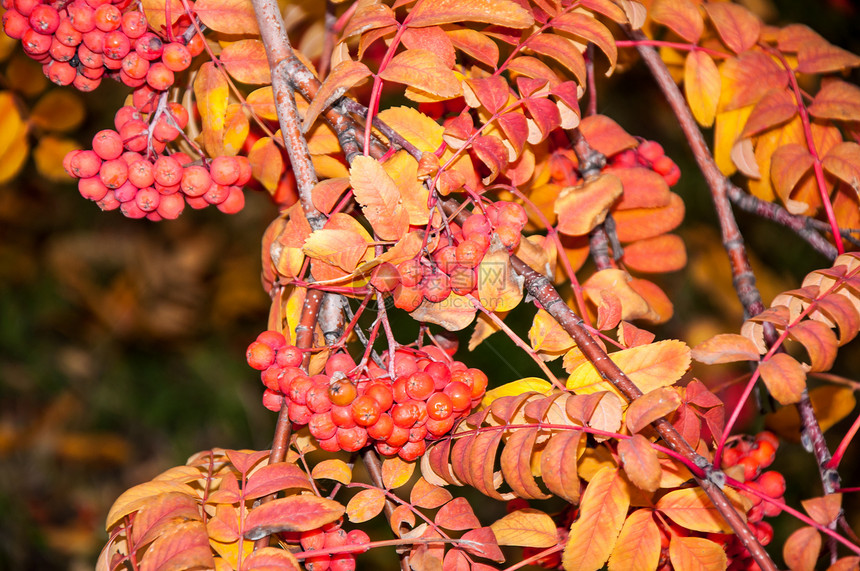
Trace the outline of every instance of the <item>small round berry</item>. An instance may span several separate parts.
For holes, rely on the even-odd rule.
[[[172,156],[161,156],[154,162],[154,175],[156,182],[164,186],[170,186],[181,183],[183,168]]]
[[[356,452],[365,446],[367,442],[367,432],[365,428],[358,426],[350,428],[338,428],[336,436],[339,446],[344,450],[348,452]]]
[[[52,41],[52,36],[41,34],[30,28],[21,36],[22,47],[27,54],[33,56],[38,56],[43,54],[47,54],[50,49]]]
[[[334,424],[341,428],[351,428],[357,426],[354,418],[352,415],[352,410],[351,406],[340,406],[334,405],[331,410],[331,414]]]
[[[99,176],[92,176],[94,177],[82,178],[78,181],[78,188],[80,193],[83,197],[97,202],[103,199],[109,190],[104,184]]]
[[[397,267],[401,284],[406,287],[414,287],[419,284],[423,276],[423,269],[420,262],[416,259],[412,259],[400,263]]]
[[[371,285],[381,292],[388,292],[393,291],[399,285],[400,281],[399,273],[396,267],[389,262],[385,262],[377,267],[371,279]]]
[[[121,30],[114,30],[105,34],[103,42],[103,52],[106,57],[115,60],[122,60],[126,55],[130,53],[131,45],[129,38]]]
[[[437,420],[430,418],[426,421],[425,426],[430,437],[439,438],[449,433],[452,429],[456,420],[457,416],[453,414],[441,420]]]
[[[330,413],[326,412],[327,413],[321,413],[313,414],[308,424],[309,429],[312,435],[318,440],[325,440],[335,436],[338,428],[333,421]]]
[[[128,175],[128,166],[123,159],[116,159],[104,161],[101,166],[99,173],[103,183],[110,189],[116,189],[127,181]]]
[[[306,425],[310,420],[313,414],[308,407],[294,402],[290,402],[288,411],[290,420],[294,423],[300,425]]]
[[[391,417],[388,413],[382,413],[374,424],[367,426],[368,436],[378,441],[382,441],[387,440],[391,436],[395,426]]]
[[[168,220],[173,220],[179,217],[184,209],[185,203],[182,196],[178,193],[165,195],[160,200],[157,211],[159,215]]]
[[[264,407],[274,412],[280,411],[284,402],[284,396],[269,389],[266,389],[263,394],[262,401]]]
[[[495,232],[503,246],[510,250],[515,249],[519,244],[521,238],[521,234],[520,230],[510,225],[504,224],[498,226]]]
[[[269,367],[274,363],[275,357],[275,350],[269,345],[263,342],[255,340],[249,346],[246,352],[246,358],[249,365],[253,368],[261,371]]]
[[[462,229],[463,236],[468,239],[476,235],[489,235],[492,231],[492,226],[486,216],[477,213],[469,216],[464,223]]]
[[[212,181],[208,171],[204,166],[194,165],[184,169],[181,181],[181,188],[183,193],[191,197],[197,197],[202,196],[208,191],[212,184]]]
[[[218,205],[225,201],[229,196],[231,187],[218,184],[213,181],[206,193],[202,196],[206,201],[213,205]]]
[[[342,378],[330,383],[328,390],[328,396],[333,404],[344,407],[350,405],[355,399],[357,395],[357,391],[354,383],[353,383],[348,379]]]
[[[456,260],[459,265],[469,268],[473,268],[479,265],[483,258],[486,251],[484,247],[476,241],[467,239],[459,244],[456,249]]]
[[[150,32],[146,32],[138,38],[135,44],[135,51],[143,58],[151,62],[159,59],[163,52],[163,41],[155,34]]]
[[[304,551],[314,551],[323,549],[326,534],[319,528],[302,532],[300,536],[300,543]]]
[[[164,91],[168,89],[174,84],[175,78],[174,72],[171,70],[161,62],[155,62],[150,65],[146,75],[146,83],[155,90]]]
[[[636,153],[650,163],[657,161],[660,157],[664,156],[664,149],[660,144],[654,141],[643,141],[636,149]]]
[[[282,367],[300,367],[304,358],[304,353],[296,347],[292,345],[287,345],[278,351],[277,364]]]
[[[142,210],[146,212],[151,212],[156,210],[160,202],[161,196],[155,189],[150,187],[140,189],[135,198],[137,206]]]
[[[101,158],[106,161],[119,158],[123,151],[123,140],[118,132],[108,129],[97,132],[92,141],[92,149]]]
[[[429,301],[434,303],[438,303],[443,301],[449,297],[451,293],[451,289],[448,276],[440,272],[425,276],[421,283],[421,290],[425,298]]]
[[[240,167],[235,157],[225,156],[220,156],[213,159],[210,164],[210,174],[212,178],[217,184],[228,185],[234,184],[238,179],[240,172]]]
[[[394,402],[394,399],[391,387],[388,384],[379,382],[373,382],[365,388],[364,394],[377,402],[382,411],[386,411],[390,409]]]
[[[426,452],[426,444],[424,440],[420,440],[415,442],[408,442],[399,450],[398,455],[400,458],[407,462],[416,460]]]
[[[16,40],[20,40],[27,31],[32,29],[27,17],[15,10],[7,10],[2,16],[4,31],[9,37]]]
[[[226,214],[235,214],[241,211],[244,207],[245,203],[245,199],[243,191],[238,186],[229,186],[229,193],[226,199],[217,205],[218,210]]]
[[[409,397],[416,400],[425,400],[432,394],[435,388],[435,382],[433,378],[425,372],[417,371],[409,376],[406,381],[406,390]]]
[[[162,61],[167,68],[174,72],[182,72],[190,66],[192,58],[191,54],[187,47],[177,42],[173,42],[165,45],[162,55]]]
[[[408,429],[414,426],[421,416],[420,411],[417,405],[414,401],[406,401],[408,402],[395,404],[391,410],[391,415],[395,425]]]
[[[427,411],[428,417],[434,420],[443,420],[449,417],[453,414],[453,403],[451,397],[444,393],[435,393],[427,399]]]
[[[350,553],[338,553],[332,555],[329,569],[332,571],[354,571],[356,568],[356,561],[354,555]]]
[[[420,306],[424,298],[423,290],[416,286],[406,286],[402,284],[395,289],[393,294],[395,307],[403,310],[407,312],[412,312]]]
[[[498,225],[509,225],[517,229],[521,230],[528,221],[528,217],[523,207],[519,204],[511,202],[504,202],[497,205],[499,210],[498,221]]]
[[[443,390],[444,393],[450,397],[454,411],[460,412],[470,408],[471,404],[472,392],[471,388],[466,384],[460,381],[452,380]]]
[[[770,497],[775,498],[781,497],[786,492],[786,482],[784,476],[780,473],[776,471],[768,471],[761,474],[757,480],[751,485]]]
[[[306,404],[313,413],[325,413],[331,410],[332,403],[328,396],[328,387],[323,383],[315,383],[308,392],[306,396]]]
[[[379,418],[382,411],[380,406],[373,398],[363,395],[354,399],[351,405],[352,409],[352,413],[356,423],[360,426],[367,427],[376,423]]]
[[[121,25],[122,32],[131,39],[135,39],[140,37],[147,32],[148,26],[146,17],[144,13],[136,10],[127,12],[123,15]]]
[[[59,14],[55,8],[48,4],[38,4],[32,11],[29,16],[29,23],[32,28],[42,34],[52,35],[58,29],[61,19]]]

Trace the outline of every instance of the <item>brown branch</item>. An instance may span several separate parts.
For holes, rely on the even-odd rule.
[[[382,476],[381,467],[381,462],[375,450],[371,448],[367,448],[362,454],[362,458],[372,481],[374,485],[381,489],[385,489],[384,481]],[[395,508],[394,504],[390,499],[386,497],[385,504],[383,509],[387,519],[390,521]],[[409,571],[410,569],[408,553],[400,553],[400,563],[401,571]],[[395,535],[399,538],[403,531],[399,530]]]

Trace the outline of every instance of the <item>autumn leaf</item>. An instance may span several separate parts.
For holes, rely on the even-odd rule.
[[[359,156],[353,160],[350,170],[350,180],[356,200],[361,204],[364,213],[377,235],[384,240],[399,240],[407,231],[409,224],[409,215],[403,207],[400,197],[400,192],[393,180],[377,160],[367,156]]]
[[[161,569],[171,569],[214,568],[214,562],[206,527],[201,521],[184,521],[171,526],[151,544],[141,556],[140,571],[153,571]]]
[[[699,124],[705,127],[710,127],[714,121],[721,91],[720,74],[711,56],[702,51],[691,51],[685,59],[684,74],[684,87],[687,100],[694,117]]]
[[[544,449],[540,457],[541,475],[543,482],[552,493],[572,503],[578,503],[580,496],[580,480],[577,469],[578,452],[585,435],[580,432],[566,431],[551,438]]]
[[[432,52],[422,49],[411,49],[397,54],[379,74],[381,78],[387,81],[404,84],[411,88],[426,92],[445,99],[455,97],[461,94],[461,86],[453,71],[449,68]]]
[[[831,149],[823,159],[822,164],[825,170],[852,186],[856,192],[860,192],[860,145],[853,142],[842,142]]]
[[[346,512],[349,519],[352,523],[362,523],[371,519],[383,511],[385,504],[385,495],[383,491],[378,489],[366,489],[359,492],[351,498],[346,507]]]
[[[610,358],[630,379],[644,394],[659,387],[672,385],[684,375],[690,365],[690,348],[679,340],[664,340],[651,344],[622,350],[609,354]],[[590,362],[581,365],[571,374],[567,382],[567,388],[579,394],[587,394],[610,389],[617,394],[617,390],[603,378]]]
[[[753,342],[744,336],[736,334],[718,334],[694,347],[691,354],[692,358],[702,363],[713,364],[734,362],[746,360],[753,361],[758,361],[760,356],[758,349]]]
[[[632,438],[618,441],[618,453],[622,461],[623,469],[632,483],[640,489],[650,492],[656,491],[659,487],[662,470],[656,452],[647,439],[639,434],[634,434]]]
[[[141,5],[142,9],[146,16],[148,25],[152,30],[161,31],[168,27],[167,20],[167,16],[170,15],[170,25],[174,24],[186,12],[180,0],[142,0]],[[248,32],[255,32],[257,29],[255,20],[252,29]],[[195,2],[194,10],[197,14],[198,8]],[[207,3],[204,0],[204,12]],[[250,8],[250,1],[247,6]]]
[[[558,321],[543,309],[539,309],[535,315],[532,325],[529,331],[529,340],[532,347],[535,351],[541,351],[553,353],[565,351],[574,346],[574,341],[558,322]]]
[[[123,517],[140,509],[161,494],[175,492],[196,498],[194,490],[186,484],[172,481],[150,481],[133,487],[122,493],[113,504],[107,516],[105,528],[109,530]]]
[[[498,312],[510,311],[520,304],[523,294],[523,278],[514,272],[509,253],[499,241],[498,237],[494,235],[489,248],[477,269],[477,296],[483,306],[489,311]]]
[[[820,533],[814,528],[809,526],[805,526],[797,530],[790,535],[783,546],[783,557],[785,562],[792,571],[813,571],[816,567],[816,563],[818,559],[821,548],[822,542]]]
[[[194,81],[194,92],[201,117],[203,144],[210,156],[217,156],[221,154],[223,134],[229,94],[227,81],[222,72],[216,68],[212,62],[206,62],[199,68]]]
[[[540,548],[552,547],[558,543],[558,536],[555,523],[549,515],[537,509],[527,508],[512,512],[490,525],[495,535],[499,545],[509,545]]]
[[[650,18],[656,22],[666,26],[686,40],[692,43],[697,43],[704,29],[704,21],[695,3],[689,0],[657,0],[649,11]]]
[[[254,35],[259,34],[256,17],[250,0],[197,0],[194,4],[194,12],[207,27],[215,31],[230,34]],[[179,9],[172,12],[178,17],[185,13],[180,3],[176,2]]]
[[[661,548],[660,541],[660,532],[650,509],[639,509],[632,512],[625,521],[608,562],[608,571],[651,571],[657,567],[659,561]]]
[[[337,501],[311,495],[297,495],[273,500],[254,508],[245,519],[245,538],[254,541],[277,532],[286,531],[298,532],[312,530],[334,521],[343,515],[345,508]]]
[[[777,353],[767,360],[763,361],[759,364],[758,370],[770,394],[779,402],[784,405],[799,402],[806,387],[806,374],[800,364],[792,357],[785,353]]]
[[[860,121],[860,87],[840,80],[835,79],[825,83],[816,95],[808,109],[809,113],[815,118],[851,121]]]
[[[401,106],[385,109],[378,114],[379,118],[422,152],[434,152],[439,148],[443,141],[444,128],[429,117],[412,107]]]
[[[263,43],[259,40],[241,40],[227,45],[223,49],[219,57],[221,62],[233,78],[241,82],[251,84],[267,84],[272,83],[268,61]]]
[[[744,127],[741,137],[749,137],[788,121],[798,114],[797,104],[792,93],[785,89],[774,89],[762,98],[753,109]]]
[[[481,406],[485,408],[489,406],[493,401],[506,396],[514,396],[529,392],[536,392],[544,394],[552,393],[553,385],[547,381],[534,377],[530,377],[514,381],[487,391],[482,399]]]
[[[451,530],[472,530],[480,527],[481,525],[474,512],[471,506],[466,498],[459,497],[452,500],[441,507],[434,518],[435,523],[441,527]]]
[[[625,421],[630,432],[635,434],[656,420],[667,415],[677,409],[681,402],[681,398],[677,391],[667,387],[662,387],[653,390],[632,401],[628,407],[626,413]]]
[[[838,518],[842,509],[842,493],[833,493],[823,496],[800,501],[805,510],[815,522],[823,526],[828,526]]]
[[[747,8],[741,5],[725,3],[709,3],[704,5],[706,11],[723,42],[735,53],[741,53],[755,45],[759,38],[762,24],[756,15]]]
[[[564,234],[574,236],[586,234],[598,225],[604,221],[611,205],[622,195],[623,189],[621,182],[617,177],[611,174],[604,174],[595,178],[582,182],[579,186],[566,188],[559,196],[555,203],[554,210],[558,217],[558,231]]]
[[[629,270],[645,273],[665,273],[677,271],[683,269],[687,262],[686,248],[683,239],[675,234],[669,233],[632,242],[624,247],[622,259]]]
[[[705,492],[700,488],[685,488],[670,492],[658,500],[656,508],[682,527],[696,531],[712,533],[726,533],[731,532],[731,528],[708,498]]]
[[[625,521],[630,501],[630,495],[626,484],[617,469],[603,468],[590,481],[583,495],[580,505],[580,516],[571,526],[569,537],[562,556],[562,563],[565,569],[575,569],[581,571],[596,571],[604,565],[615,547],[617,538]]]
[[[591,15],[583,13],[571,11],[562,14],[551,20],[553,28],[575,35],[597,46],[607,57],[609,61],[609,67],[606,73],[607,77],[614,72],[617,59],[617,48],[614,37],[607,27]]]
[[[417,507],[428,509],[434,509],[442,506],[453,498],[450,492],[444,488],[430,483],[421,476],[410,491],[410,502]]]
[[[318,116],[323,110],[349,90],[362,84],[366,78],[371,75],[371,71],[363,63],[350,60],[345,60],[334,67],[325,79],[304,115],[302,127],[303,132],[307,132]]]
[[[721,571],[726,569],[728,564],[726,552],[721,545],[707,539],[695,537],[681,537],[673,534],[670,541],[669,551],[670,559],[674,568],[679,571]]]
[[[420,0],[411,11],[404,23],[411,27],[421,27],[435,25],[457,23],[464,21],[479,22],[513,28],[525,28],[531,25],[534,21],[530,14],[518,4],[510,0],[470,0],[467,4],[457,0]]]
[[[367,250],[370,243],[357,233],[346,230],[325,228],[313,232],[307,239],[302,249],[307,256],[338,267],[348,273],[354,271]]]
[[[413,462],[406,462],[397,457],[383,459],[381,468],[383,484],[387,490],[396,489],[406,484],[410,479],[417,465]]]
[[[315,479],[329,479],[337,481],[345,485],[350,483],[352,478],[352,471],[348,465],[342,460],[333,458],[324,460],[315,465],[312,471],[312,477]]]

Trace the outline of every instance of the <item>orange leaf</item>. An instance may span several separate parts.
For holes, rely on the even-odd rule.
[[[621,200],[615,205],[614,210],[623,210],[637,208],[653,208],[665,206],[669,203],[671,197],[669,187],[664,178],[652,170],[639,167],[625,168],[612,169],[611,173],[622,181],[623,193]]]
[[[786,87],[788,81],[787,74],[770,56],[758,51],[747,51],[742,53],[737,57],[726,60],[720,69],[722,80],[722,87],[719,111],[729,111],[757,103],[766,93],[773,89]]]
[[[510,0],[471,0],[467,3],[456,0],[422,0],[415,5],[404,23],[411,27],[422,27],[442,24],[459,23],[463,21],[479,22],[519,29],[529,27],[534,21],[531,15],[517,3]]]
[[[311,489],[310,480],[305,472],[293,464],[284,462],[263,466],[252,474],[244,488],[244,498],[249,499],[254,499],[287,489]]]
[[[834,79],[825,83],[816,95],[808,109],[809,113],[818,118],[851,121],[860,121],[860,87],[843,81]]]
[[[842,495],[840,492],[819,497],[801,501],[805,510],[815,522],[824,526],[828,526],[837,519],[841,511]]]
[[[338,201],[345,191],[351,186],[348,178],[342,177],[328,179],[318,182],[313,188],[311,192],[313,204],[318,209],[324,214],[328,214],[336,205]]]
[[[132,529],[131,539],[135,545],[145,545],[158,536],[168,531],[176,521],[181,520],[189,521],[202,519],[199,508],[198,499],[183,493],[169,492],[155,497],[141,508],[135,515]]]
[[[783,547],[783,557],[785,562],[792,571],[814,571],[821,548],[822,541],[819,533],[815,528],[806,526],[799,529],[792,533],[786,541]]]
[[[48,131],[59,132],[71,131],[77,128],[84,120],[86,113],[81,97],[77,93],[59,89],[51,89],[41,97],[32,108],[29,120],[34,124]],[[8,100],[3,102],[3,114],[14,113],[20,121],[20,116],[17,109],[10,108]],[[7,135],[12,135],[17,129],[10,125],[8,131],[3,132]],[[1,96],[5,99],[10,97],[10,92],[4,92]]]
[[[632,438],[618,441],[618,453],[622,461],[624,470],[631,482],[639,488],[649,492],[657,491],[660,483],[662,470],[655,450],[651,447],[651,443],[643,436],[635,434]]]
[[[250,556],[243,560],[242,569],[250,571],[258,570],[265,571],[269,571],[273,569],[277,569],[285,571],[300,571],[302,568],[293,554],[288,550],[272,547],[265,547],[255,550]]]
[[[593,16],[578,12],[567,12],[551,20],[551,25],[555,28],[580,37],[594,44],[601,49],[607,57],[610,65],[607,71],[607,77],[614,71],[617,59],[617,48],[614,38],[608,28]],[[531,39],[528,44],[531,45]]]
[[[603,222],[611,206],[623,191],[620,179],[611,174],[604,174],[584,182],[577,186],[564,189],[555,203],[554,210],[558,217],[558,231],[564,234],[575,236],[586,234],[599,224]]]
[[[254,508],[245,519],[245,537],[253,541],[274,533],[285,531],[299,532],[315,529],[334,521],[341,517],[346,509],[336,501],[311,495],[295,495],[277,499]]]
[[[710,127],[714,121],[722,87],[719,72],[711,56],[702,51],[691,51],[685,59],[684,74],[684,84],[685,94],[693,115],[699,124],[706,127]]]
[[[227,81],[222,72],[216,68],[212,62],[206,62],[200,67],[194,81],[194,92],[201,117],[203,144],[209,156],[218,156],[222,154],[222,143],[229,93]]]
[[[622,259],[624,263],[630,270],[648,273],[666,273],[680,270],[686,265],[687,259],[685,244],[681,238],[674,234],[664,234],[655,237],[633,242],[624,247]]]
[[[801,208],[801,213],[805,209],[805,204],[801,207],[795,202],[790,199],[791,193],[803,177],[812,167],[815,160],[805,147],[796,143],[791,143],[778,148],[773,154],[771,162],[771,177],[775,190],[786,205],[789,212],[798,213],[797,208]]]
[[[621,127],[612,119],[604,115],[597,114],[583,118],[579,127],[582,134],[594,149],[607,156],[612,156],[624,150],[638,146],[638,141]]]
[[[649,344],[654,340],[655,334],[649,331],[637,327],[627,322],[622,321],[617,332],[619,342],[625,347],[632,347]]]
[[[364,213],[377,235],[384,240],[398,240],[408,231],[409,217],[401,202],[399,189],[383,167],[377,160],[366,156],[359,156],[353,160],[350,170],[350,181],[356,199],[362,207]]]
[[[251,84],[271,84],[271,76],[268,61],[263,43],[258,40],[240,40],[224,47],[219,57],[222,63],[232,77],[241,82]]]
[[[580,480],[577,470],[577,453],[584,436],[581,432],[565,431],[550,438],[540,457],[541,465],[541,476],[544,483],[552,493],[572,503],[578,503],[580,496]]]
[[[371,71],[363,63],[350,60],[344,60],[334,67],[325,79],[304,115],[302,128],[306,133],[321,112],[350,89],[363,83],[365,79],[371,75]]]
[[[226,34],[236,34],[253,35],[260,34],[252,4],[250,0],[198,0],[194,4],[194,12],[207,27]],[[184,13],[180,4],[178,12],[172,12],[178,16]]]
[[[274,100],[273,90],[271,86],[264,86],[250,93],[246,98],[246,102],[250,107],[252,112],[262,119],[273,121],[277,121],[277,115]]]
[[[731,532],[731,527],[722,517],[701,488],[685,488],[670,492],[661,498],[656,504],[656,508],[681,526],[696,531],[716,533],[726,533]]]
[[[163,535],[159,536],[139,559],[141,571],[154,571],[162,569],[169,569],[214,568],[214,560],[209,543],[209,537],[205,525],[200,521],[185,521],[169,527]]]
[[[353,272],[365,254],[371,242],[357,233],[347,230],[325,228],[313,232],[307,239],[303,247],[303,251],[307,256],[338,267],[348,273]]]
[[[600,291],[600,299],[597,304],[597,318],[595,326],[598,330],[603,331],[614,329],[622,319],[623,313],[622,304],[617,294],[610,289],[604,289]]]
[[[453,71],[449,68],[432,52],[422,49],[410,49],[396,55],[378,75],[384,80],[407,85],[411,88],[416,89],[444,98],[452,98],[461,94],[461,86]]]
[[[327,459],[315,465],[312,471],[312,477],[315,479],[329,479],[334,480],[346,485],[351,482],[352,472],[349,466],[343,461],[339,459]]]
[[[490,527],[494,533],[499,545],[510,545],[539,548],[552,547],[558,543],[558,536],[555,523],[549,515],[537,509],[526,508],[512,512],[493,523]]]
[[[753,342],[744,336],[736,334],[719,334],[695,346],[692,351],[692,358],[702,363],[713,364],[734,362],[746,360],[753,361],[759,360],[760,356],[758,349]]]
[[[860,56],[833,45],[816,34],[810,40],[802,43],[798,52],[798,58],[797,71],[801,73],[817,74],[828,73],[842,70],[860,65]]]
[[[381,513],[385,505],[385,495],[383,491],[378,489],[366,489],[359,492],[351,498],[347,505],[346,510],[347,515],[350,521],[354,523],[361,523],[369,520]]]
[[[708,3],[703,6],[722,40],[734,53],[740,53],[749,49],[758,41],[761,29],[761,23],[757,16],[748,9],[740,5],[727,3],[723,4],[713,3]]]
[[[697,43],[704,29],[704,21],[696,4],[689,0],[657,0],[649,12],[649,16],[656,22],[666,26],[686,40],[692,43]]]
[[[585,83],[586,71],[584,59],[574,42],[568,38],[552,34],[541,34],[532,37],[527,44],[528,48],[537,53],[554,59],[560,63],[572,73],[580,83]]]
[[[543,493],[537,484],[532,473],[531,459],[538,433],[538,428],[515,431],[506,441],[500,460],[503,477],[517,496],[528,499],[546,499],[552,496]]]
[[[760,374],[771,395],[782,404],[791,404],[799,401],[806,386],[806,374],[800,364],[792,357],[785,353],[777,353],[767,360],[760,363],[759,368]]]
[[[825,170],[852,186],[856,191],[860,190],[860,145],[854,142],[842,142],[831,149],[824,158],[822,163]]]
[[[636,386],[645,393],[660,387],[672,385],[684,375],[690,365],[690,348],[679,340],[664,340],[651,344],[622,350],[609,354],[610,359],[621,368]],[[568,379],[567,388],[579,394],[586,394],[606,390],[617,392],[590,363],[581,364]]]
[[[728,564],[726,552],[721,545],[707,539],[695,537],[682,537],[673,535],[670,541],[669,551],[670,559],[674,569],[678,571],[721,571],[726,569]]]
[[[383,484],[388,490],[399,488],[408,482],[414,472],[416,464],[413,462],[406,462],[397,457],[383,459],[382,465],[382,474]]]
[[[602,568],[615,547],[617,538],[625,521],[630,501],[630,493],[626,483],[617,470],[613,468],[603,468],[592,478],[583,495],[580,507],[580,517],[571,526],[569,537],[562,556],[562,563],[565,569],[576,569],[582,571],[595,571]]]
[[[159,495],[172,492],[179,493],[192,497],[196,497],[194,490],[185,484],[172,481],[160,481],[156,480],[137,485],[125,491],[119,496],[111,507],[106,520],[106,530],[109,530],[125,516],[139,510],[150,502],[155,500]]]
[[[484,34],[470,28],[460,28],[452,25],[446,29],[446,33],[449,37],[456,48],[474,59],[494,68],[498,65],[499,56],[499,52],[497,44]]]
[[[459,331],[470,325],[475,318],[476,310],[473,304],[468,298],[453,293],[445,300],[436,304],[425,299],[417,309],[410,314],[416,321],[434,323],[443,327],[449,331]]]
[[[451,530],[469,530],[479,528],[481,524],[475,515],[473,510],[467,499],[463,498],[455,498],[442,506],[437,513],[434,519],[435,523],[441,527]]]
[[[626,412],[626,424],[631,433],[637,433],[654,421],[676,410],[681,403],[681,398],[677,391],[667,387],[661,387],[645,394],[631,402]]]
[[[668,205],[658,208],[637,208],[613,212],[613,218],[615,219],[617,236],[623,242],[631,242],[661,235],[674,229],[683,221],[685,207],[682,199],[676,193],[670,193],[670,200]]]
[[[789,330],[789,337],[803,345],[809,357],[811,372],[820,372],[829,370],[832,366],[837,354],[838,341],[834,332],[829,326],[819,321],[806,320],[796,325]]]
[[[508,164],[509,156],[508,150],[498,137],[491,135],[481,135],[472,140],[472,150],[475,156],[486,166],[489,171],[487,176],[482,178],[483,184],[489,184],[493,182],[500,172],[502,172]]]
[[[586,296],[596,305],[605,304],[603,290],[610,290],[621,303],[621,319],[627,320],[653,316],[647,301],[631,286],[632,280],[631,276],[624,270],[611,268],[604,270],[600,270],[589,278],[584,285]]]
[[[798,112],[796,102],[792,93],[785,89],[780,88],[771,91],[754,107],[741,135],[742,138],[750,137],[792,119]]]
[[[628,516],[620,533],[615,547],[609,559],[608,566],[609,571],[650,571],[657,568],[660,556],[660,532],[652,516],[652,510],[646,509],[640,509],[633,512]]]
[[[492,529],[488,527],[479,527],[466,532],[460,539],[463,549],[478,556],[500,562],[504,561],[505,558],[499,547]],[[487,566],[478,567],[479,564],[473,564],[472,569],[486,569]]]
[[[495,114],[507,105],[508,100],[510,96],[510,90],[507,81],[500,76],[491,76],[483,78],[470,78],[466,80],[469,87],[480,105],[482,105],[491,113]]]
[[[428,509],[434,509],[443,505],[452,499],[451,493],[447,490],[437,485],[431,484],[421,477],[412,488],[410,492],[410,502],[417,507]]]

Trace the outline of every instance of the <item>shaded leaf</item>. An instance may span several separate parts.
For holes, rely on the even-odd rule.
[[[804,509],[816,523],[824,526],[828,526],[836,520],[840,514],[842,509],[842,493],[834,493],[801,501]]]
[[[555,28],[580,37],[594,44],[607,56],[610,65],[607,71],[607,77],[614,71],[617,59],[617,48],[614,38],[608,28],[593,16],[578,12],[567,12],[551,20],[551,25]]]
[[[825,170],[852,186],[856,191],[860,191],[860,145],[854,142],[842,142],[831,149],[824,158],[822,164]]]
[[[684,87],[687,101],[696,120],[701,126],[710,127],[714,122],[718,103],[720,98],[721,88],[720,74],[711,56],[702,51],[690,51],[685,60],[684,73]]]
[[[808,108],[809,113],[816,118],[851,121],[860,121],[860,87],[840,80],[835,79],[825,83],[814,98],[812,103]]]
[[[484,307],[490,311],[509,311],[518,306],[522,298],[524,279],[514,272],[509,254],[504,246],[499,242],[498,237],[494,235],[489,248],[477,269],[477,296]]]
[[[813,571],[820,553],[822,541],[819,532],[813,527],[805,526],[797,530],[790,535],[783,546],[783,557],[785,562],[792,571]]]
[[[661,546],[660,541],[660,532],[649,509],[640,509],[632,512],[625,521],[614,549],[609,559],[608,566],[609,571],[650,571],[657,568],[660,557]]]
[[[811,372],[820,372],[829,370],[832,366],[837,354],[838,341],[834,332],[829,326],[819,321],[805,320],[789,329],[789,337],[803,345],[809,357]]]
[[[350,170],[350,180],[356,200],[361,204],[364,213],[377,235],[383,240],[399,240],[407,231],[409,224],[409,216],[402,204],[399,190],[392,179],[378,161],[368,156],[358,156],[353,160]]]
[[[670,231],[677,227],[683,220],[685,209],[683,200],[676,193],[670,193],[670,200],[666,206],[657,208],[636,208],[625,210],[613,211],[613,217],[616,223],[616,232],[619,239],[624,243],[654,237]]]
[[[651,447],[651,443],[644,437],[635,433],[631,439],[619,440],[617,449],[623,464],[623,469],[632,483],[642,490],[653,492],[659,488],[662,470],[655,450]]]
[[[666,26],[686,40],[692,43],[697,43],[701,36],[704,29],[704,21],[695,3],[689,0],[656,0],[648,14],[652,20]]]
[[[681,537],[673,534],[670,541],[669,554],[673,567],[678,571],[721,571],[726,569],[728,564],[726,552],[721,545],[707,539],[695,537]]]
[[[479,527],[466,532],[461,538],[461,546],[467,551],[476,555],[499,562],[504,561],[504,556],[501,551],[491,528],[487,527]]]
[[[681,270],[687,263],[686,247],[681,237],[677,235],[668,233],[653,237],[636,241],[625,246],[622,259],[627,267],[631,270],[646,273],[666,273]]]
[[[659,418],[663,417],[676,410],[681,403],[681,399],[677,391],[667,387],[661,387],[645,394],[631,402],[627,409],[626,416],[626,424],[631,433],[635,434]]]
[[[441,527],[451,530],[472,530],[480,527],[480,523],[476,516],[469,502],[466,498],[458,497],[443,505],[437,513],[434,519],[435,523]]]
[[[750,137],[792,119],[798,112],[796,102],[792,93],[785,89],[774,89],[759,101],[754,108],[744,127],[741,137]]]
[[[718,334],[694,347],[690,356],[697,361],[707,364],[713,364],[734,362],[746,360],[757,361],[760,356],[758,349],[753,342],[744,336],[736,334]]]
[[[529,331],[529,340],[532,348],[536,351],[558,352],[567,350],[574,346],[574,341],[570,336],[562,327],[549,313],[540,308],[535,315],[532,325]]]
[[[783,353],[777,353],[770,359],[759,364],[759,371],[769,393],[781,404],[790,404],[799,402],[803,392],[806,388],[806,374],[800,364],[790,355]]]
[[[249,571],[260,570],[270,571],[276,569],[287,571],[300,571],[302,568],[293,554],[287,550],[268,546],[256,550],[249,556],[243,560],[242,568]]]

